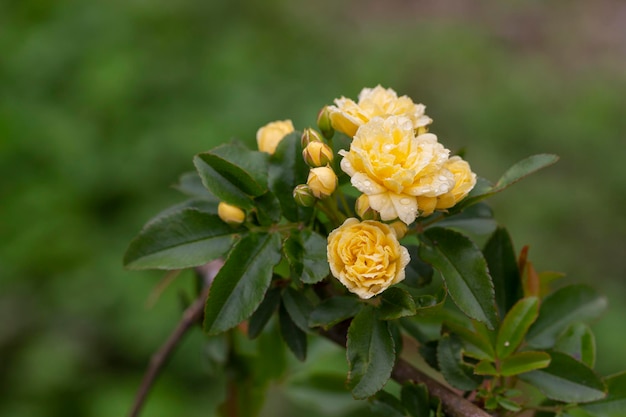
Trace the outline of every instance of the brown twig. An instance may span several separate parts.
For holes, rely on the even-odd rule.
[[[422,372],[403,359],[399,359],[396,364],[392,372],[392,378],[402,384],[408,382],[415,382],[425,384],[430,394],[439,398],[444,412],[451,417],[493,417],[472,403]],[[347,338],[347,329],[350,322],[344,322],[326,331],[320,333],[325,337],[346,348]]]

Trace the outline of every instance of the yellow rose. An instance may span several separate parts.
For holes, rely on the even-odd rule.
[[[328,197],[334,192],[337,186],[338,179],[333,170],[329,167],[317,167],[310,170],[307,183],[311,191],[316,198],[321,199]]]
[[[258,130],[256,136],[258,147],[260,151],[272,154],[275,152],[276,148],[280,142],[285,136],[294,131],[294,127],[291,120],[285,120],[283,121],[277,121],[269,123]]]
[[[327,257],[332,274],[350,291],[356,294],[363,299],[368,299],[382,292],[390,286],[405,279],[405,268],[411,259],[407,249],[399,244],[396,234],[388,225],[375,221],[370,220],[361,222],[355,218],[349,218],[339,227],[331,232],[328,237]]]
[[[431,123],[432,119],[425,115],[425,106],[421,104],[416,104],[407,96],[398,97],[396,92],[392,89],[385,89],[379,85],[374,88],[364,88],[359,95],[358,103],[344,97],[334,100],[335,105],[327,107],[332,126],[336,130],[352,137],[360,126],[377,116],[402,115],[410,119],[413,128],[425,132],[425,127]]]
[[[245,219],[245,212],[238,207],[222,202],[218,203],[218,215],[222,221],[232,225],[237,225],[242,223]]]
[[[349,151],[342,150],[338,153],[343,156],[341,167],[351,178],[351,183],[361,192],[368,195],[370,207],[379,212],[383,222],[398,218],[408,225],[414,221],[418,214],[418,197],[437,197],[450,191],[455,183],[454,175],[443,166],[448,159],[449,151],[437,142],[437,137],[433,134],[427,133],[416,136],[411,119],[401,116],[390,116],[386,118],[376,117],[359,128],[351,144]]]
[[[469,163],[457,156],[452,156],[446,163],[444,167],[454,175],[455,180],[455,184],[451,191],[447,193],[437,197],[436,209],[446,209],[452,207],[468,195],[468,193],[472,190],[476,183],[476,174],[472,172]]]

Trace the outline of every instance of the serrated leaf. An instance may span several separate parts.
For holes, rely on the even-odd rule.
[[[379,318],[383,320],[393,320],[402,317],[414,315],[416,311],[416,304],[409,292],[397,287],[392,287],[383,292],[381,296],[382,301],[380,307]]]
[[[306,334],[293,320],[291,316],[286,309],[284,303],[281,303],[279,310],[279,320],[281,335],[283,339],[289,348],[294,354],[298,360],[303,361],[306,359],[307,349],[307,341]]]
[[[346,353],[349,367],[348,384],[355,398],[362,399],[369,397],[380,391],[389,379],[396,359],[396,354],[393,339],[388,327],[388,322],[379,320],[376,316],[376,311],[370,307],[366,307],[351,322],[348,332]]]
[[[283,295],[283,304],[293,321],[301,330],[305,332],[309,331],[309,327],[308,323],[309,317],[313,309],[313,306],[311,302],[303,293],[292,288],[287,288]]]
[[[550,365],[551,358],[549,354],[545,352],[531,351],[525,351],[510,355],[501,361],[500,366],[500,375],[505,376],[511,376],[539,369],[545,368]]]
[[[539,301],[537,297],[528,297],[519,301],[509,310],[504,319],[499,330],[496,343],[496,353],[499,359],[504,359],[515,351],[523,340],[529,328],[536,319],[538,315],[539,305]]]
[[[448,229],[438,228],[434,228],[424,231],[424,241],[420,248],[419,254],[422,259],[428,262],[441,272],[451,297],[457,306],[468,316],[485,323],[490,329],[494,329],[498,322],[495,305],[495,296],[493,284],[489,275],[486,262],[481,252],[471,240],[459,233]]]
[[[267,291],[263,300],[259,306],[251,316],[248,325],[248,336],[252,339],[256,338],[261,332],[277,309],[280,303],[281,297],[281,289],[277,287],[275,288],[271,288]]]
[[[605,379],[608,393],[605,399],[587,404],[581,406],[583,409],[590,412],[597,417],[623,417],[626,409],[626,372],[622,372]]]
[[[403,385],[401,391],[401,401],[411,417],[426,417],[430,415],[430,403],[428,389],[423,383],[417,384],[408,383]]]
[[[191,197],[204,199],[215,202],[216,204],[220,201],[205,188],[200,177],[196,171],[184,173],[180,176],[178,182],[172,187]]]
[[[502,397],[498,397],[497,400],[498,404],[503,408],[509,411],[516,412],[521,410],[522,408],[519,404],[514,401]]]
[[[485,203],[479,203],[466,208],[462,212],[453,213],[452,215],[446,216],[441,221],[437,222],[437,227],[442,227],[455,229],[479,235],[489,235],[495,231],[497,224],[493,217],[493,210]]]
[[[595,351],[596,353],[595,339],[594,335],[589,326],[583,323],[573,323],[557,340],[554,349],[572,356],[573,358],[582,362],[593,369],[595,361]]]
[[[232,328],[249,317],[257,308],[263,299],[271,281],[273,267],[281,260],[281,240],[279,234],[274,233],[270,234],[251,234],[241,239],[234,247],[214,280],[205,306],[204,329],[208,334],[216,334]]]
[[[310,208],[304,208],[297,205],[292,195],[293,190],[297,185],[305,183],[308,176],[309,168],[303,160],[299,134],[295,132],[284,137],[278,145],[274,154],[270,157],[270,161],[268,181],[268,186],[277,197],[280,203],[284,216],[289,220],[295,222],[307,219],[311,214],[313,210]]]
[[[482,378],[474,374],[474,368],[463,362],[462,355],[462,342],[456,335],[446,334],[440,339],[437,350],[437,359],[440,370],[446,381],[456,388],[466,391],[470,391],[476,389],[482,381]]]
[[[359,313],[363,305],[358,298],[349,296],[336,296],[324,300],[320,304],[315,307],[309,316],[309,320],[308,325],[311,327],[316,327],[320,326],[325,328],[329,328],[342,321],[355,316]]]
[[[545,298],[541,305],[538,318],[529,330],[526,339],[529,345],[538,348],[549,348],[553,346],[558,336],[570,325],[575,322],[590,320],[598,317],[605,310],[607,303],[606,298],[600,295],[591,287],[584,285],[570,285],[560,289]]]
[[[474,369],[474,373],[477,375],[481,375],[498,376],[499,374],[494,365],[490,360],[480,360],[476,365]]]
[[[419,256],[411,256],[409,263],[405,268],[405,280],[401,283],[412,288],[419,289],[429,285],[432,281],[434,271],[431,265],[420,259]],[[411,253],[417,253],[419,249],[417,245],[406,245],[407,250]]]
[[[318,282],[325,278],[329,273],[329,267],[327,257],[327,240],[319,234],[310,230],[306,229],[300,232],[294,232],[286,239],[284,247],[285,255],[289,263],[293,277],[307,284],[313,284]]]
[[[606,389],[605,385],[595,373],[590,368],[566,354],[554,351],[548,351],[552,359],[550,365],[546,368],[518,375],[519,378],[534,386],[550,399],[566,402],[581,403],[593,401],[601,399],[605,397]]]
[[[511,239],[506,229],[499,227],[492,235],[483,249],[483,253],[488,265],[489,271],[494,284],[496,302],[500,317],[504,317],[509,310],[523,295],[522,282],[516,258]]]
[[[282,215],[280,205],[274,194],[270,192],[266,192],[266,193],[253,199],[256,209],[257,217],[261,225],[269,226],[273,223],[278,223],[280,220]]]
[[[402,402],[397,398],[391,394],[385,391],[381,391],[369,400],[369,407],[373,416],[388,417],[405,417],[405,411]]]
[[[235,238],[234,234],[237,230],[226,224],[217,216],[192,208],[184,208],[179,210],[158,216],[145,225],[136,238],[132,240],[124,256],[124,266],[131,269],[179,269],[201,265],[225,255]]]
[[[250,196],[243,191],[220,172],[214,168],[199,155],[196,155],[193,160],[195,166],[202,180],[203,185],[220,200],[243,209],[248,210],[253,208],[254,204]]]

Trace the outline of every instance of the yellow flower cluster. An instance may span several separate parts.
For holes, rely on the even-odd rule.
[[[341,167],[351,178],[352,184],[360,191],[368,196],[371,207],[378,212],[383,221],[399,219],[409,226],[420,215],[431,215],[435,210],[450,208],[467,195],[475,185],[476,177],[467,163],[458,157],[449,158],[449,150],[439,143],[435,135],[426,131],[426,127],[432,120],[424,114],[425,107],[420,104],[415,104],[406,96],[398,97],[394,91],[379,86],[373,89],[364,89],[359,96],[358,104],[345,98],[335,100],[336,106],[329,106],[330,116],[334,129],[354,137],[349,151],[342,150],[338,153],[343,156]]]

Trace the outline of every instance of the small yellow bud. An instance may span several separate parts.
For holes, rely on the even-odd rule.
[[[408,226],[403,222],[401,221],[395,221],[389,225],[396,235],[397,239],[399,240],[403,238],[406,234],[408,230]]]
[[[277,121],[269,123],[258,130],[256,136],[258,147],[260,151],[272,154],[274,153],[278,145],[284,137],[294,131],[294,127],[291,120],[286,120],[282,121]]]
[[[326,106],[319,111],[317,119],[317,123],[318,127],[326,139],[331,139],[334,134],[334,130],[331,123],[328,107]]]
[[[304,149],[302,153],[304,161],[311,167],[318,167],[328,165],[333,159],[333,152],[329,146],[321,142],[310,142]]]
[[[369,203],[369,198],[366,194],[362,194],[356,201],[355,206],[355,210],[357,215],[363,220],[379,220],[379,213],[373,209],[371,207]]]
[[[300,184],[294,188],[293,192],[293,196],[297,204],[304,207],[310,207],[314,205],[317,200],[314,196],[310,188],[307,184]]]
[[[303,132],[302,136],[301,137],[301,145],[303,149],[310,143],[313,142],[320,142],[324,141],[320,133],[315,130],[311,128],[306,128]]]
[[[321,199],[328,197],[334,192],[337,186],[338,179],[335,173],[330,167],[325,166],[311,169],[308,176],[307,183],[309,186],[312,193],[316,198]]]
[[[218,215],[221,220],[231,225],[238,225],[242,223],[245,219],[245,212],[238,207],[228,204],[224,202],[220,202],[218,206]]]

